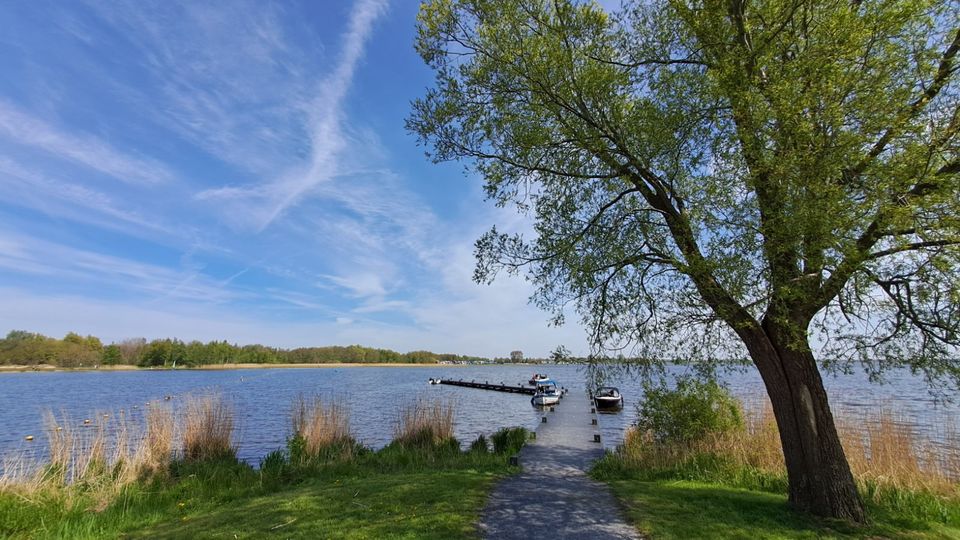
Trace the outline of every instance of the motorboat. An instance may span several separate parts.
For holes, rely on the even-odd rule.
[[[536,392],[531,399],[531,403],[535,406],[547,406],[559,403],[561,396],[561,391],[553,380],[545,379],[536,383]]]
[[[601,410],[615,410],[623,408],[623,397],[618,388],[610,386],[604,386],[596,390],[593,395],[596,409]]]
[[[436,384],[440,384],[442,383],[442,379],[440,378],[430,378],[428,382],[432,385]]]
[[[550,381],[549,377],[545,374],[534,374],[529,381],[528,381],[530,385],[536,385],[542,381]]]

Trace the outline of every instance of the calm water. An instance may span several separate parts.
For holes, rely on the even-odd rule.
[[[581,391],[585,388],[583,369],[577,366],[493,366],[435,367],[260,369],[224,371],[168,371],[9,373],[0,374],[0,457],[21,453],[36,455],[45,452],[43,417],[45,411],[67,414],[77,425],[99,413],[115,414],[121,410],[135,421],[141,417],[145,403],[169,397],[175,408],[186,396],[218,391],[234,405],[237,421],[236,441],[240,457],[254,463],[269,452],[282,446],[290,433],[290,406],[297,394],[317,394],[342,400],[349,408],[353,434],[364,443],[377,449],[390,441],[399,409],[420,398],[454,403],[456,414],[456,436],[466,445],[480,433],[488,435],[505,426],[522,426],[535,430],[541,416],[530,404],[528,396],[426,384],[430,376],[511,384],[525,383],[533,371],[544,371],[570,390]],[[938,405],[926,392],[922,381],[904,373],[885,386],[871,385],[861,376],[828,377],[826,381],[834,408],[861,412],[881,405],[889,407],[904,419],[905,427],[918,430],[933,440],[943,440],[943,426],[960,418],[958,405]],[[634,380],[615,380],[609,382],[620,387],[628,401],[622,413],[601,415],[600,422],[605,446],[612,447],[622,439],[623,430],[633,422],[640,386]],[[751,371],[727,376],[728,383],[736,395],[752,400],[763,393],[759,378]],[[26,435],[37,436],[34,442],[25,442]]]

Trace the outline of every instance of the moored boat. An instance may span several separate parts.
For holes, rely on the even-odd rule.
[[[536,406],[547,406],[559,403],[561,396],[561,392],[557,387],[556,383],[548,379],[544,379],[536,383],[536,392],[531,399],[531,403]]]
[[[528,381],[530,385],[536,385],[543,381],[550,381],[549,377],[545,374],[534,374],[529,381]]]
[[[609,386],[605,386],[598,389],[594,392],[594,399],[595,405],[598,410],[614,410],[621,409],[623,405],[623,398],[618,388]]]

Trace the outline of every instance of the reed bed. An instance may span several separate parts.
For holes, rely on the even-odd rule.
[[[394,433],[394,441],[403,447],[420,448],[435,447],[445,445],[454,440],[454,418],[455,410],[452,404],[439,401],[428,402],[423,400],[419,400],[400,410]]]
[[[905,419],[899,416],[889,407],[885,406],[863,412],[838,411],[835,416],[838,431],[853,474],[865,496],[880,499],[894,492],[921,492],[960,501],[960,442],[953,418],[941,418],[946,441],[939,445],[917,433]],[[722,480],[732,480],[756,487],[776,490],[785,485],[786,473],[778,429],[768,400],[758,400],[744,407],[744,429],[712,434],[695,441],[679,444],[663,444],[656,442],[650,434],[634,429],[628,431],[616,457],[626,469],[653,471],[683,471],[695,474],[697,468],[709,468],[720,465]],[[703,462],[707,455],[714,461]]]
[[[219,395],[188,398],[179,418],[169,404],[149,404],[140,422],[135,422],[122,412],[115,414],[98,413],[91,418],[79,421],[64,413],[58,415],[48,412],[45,416],[45,431],[48,449],[46,459],[40,461],[22,456],[6,456],[0,476],[0,491],[13,492],[24,495],[44,490],[66,488],[91,494],[98,500],[105,500],[134,481],[166,476],[173,461],[179,458],[199,460],[235,455],[230,443],[233,427],[233,411]]]
[[[174,457],[178,439],[176,428],[176,420],[172,408],[168,405],[155,404],[147,410],[145,421],[145,430],[143,438],[139,441],[139,445],[134,454],[137,465],[138,477],[156,477],[166,475],[170,461]]]
[[[294,439],[299,441],[299,455],[291,457],[303,461],[332,458],[341,459],[348,459],[354,454],[357,444],[350,431],[349,418],[349,411],[342,402],[334,400],[326,400],[319,396],[308,399],[302,395],[295,399],[291,416]]]
[[[220,394],[187,397],[183,422],[183,458],[188,461],[199,461],[226,458],[235,458],[236,450],[232,442],[234,427],[234,410]]]

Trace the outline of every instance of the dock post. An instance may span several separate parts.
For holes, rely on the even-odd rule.
[[[600,434],[594,434],[594,442],[598,443],[601,442],[601,438]]]

